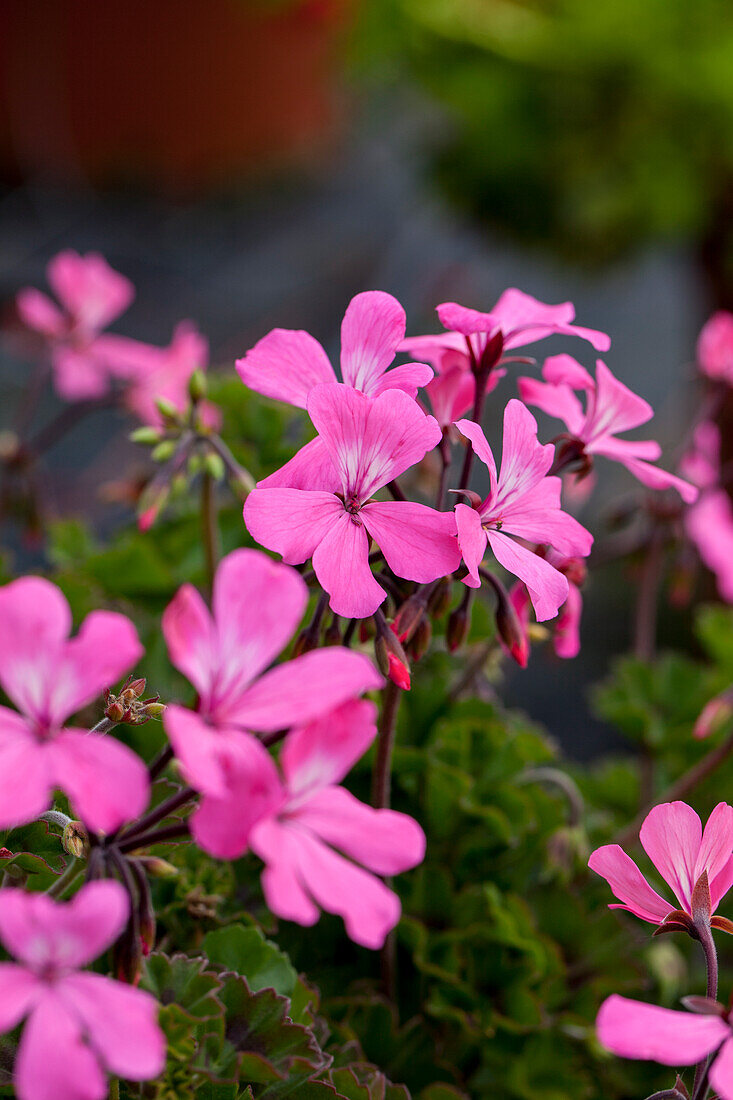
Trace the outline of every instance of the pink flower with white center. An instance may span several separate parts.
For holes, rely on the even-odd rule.
[[[733,1035],[729,1015],[723,1006],[716,1012],[701,1014],[664,1008],[633,1000],[613,994],[601,1005],[596,1022],[598,1038],[607,1049],[620,1056],[630,1059],[650,1060],[672,1067],[688,1066],[701,1062],[710,1055],[715,1054],[709,1073],[709,1082],[720,1100],[733,1100]]]
[[[143,423],[160,428],[163,422],[156,404],[156,398],[164,398],[183,414],[190,403],[188,387],[191,376],[197,369],[205,370],[208,362],[208,342],[192,322],[184,321],[178,324],[168,347],[158,347],[124,337],[107,337],[108,358],[114,365],[116,373],[125,383],[123,402]],[[213,427],[218,426],[217,411],[214,406],[204,405],[204,419]]]
[[[584,582],[586,571],[584,562],[577,558],[567,558],[551,549],[543,556],[568,580],[568,595],[553,626],[552,635],[553,647],[557,656],[564,659],[572,659],[578,655],[580,648],[580,625],[582,614],[582,595],[579,586]],[[524,642],[520,652],[526,655],[522,667],[525,667],[530,647],[530,600],[527,588],[522,582],[518,582],[510,591],[509,595],[516,612],[523,632]]]
[[[733,385],[733,312],[719,311],[712,315],[703,327],[698,338],[696,353],[700,370],[710,378],[723,381],[730,385]]]
[[[65,598],[56,586],[43,578],[24,577],[0,588],[0,685],[21,713],[0,706],[0,829],[32,821],[48,808],[54,788],[61,788],[69,797],[74,813],[94,832],[110,832],[139,815],[148,803],[149,785],[147,769],[134,752],[110,736],[63,726],[66,719],[96,697],[131,668],[143,653],[134,625],[124,615],[105,611],[92,612],[84,621],[76,637],[70,639],[71,611]]]
[[[242,549],[230,553],[219,565],[215,579],[211,614],[197,590],[184,584],[163,614],[162,626],[172,663],[189,679],[199,693],[196,712],[174,704],[167,706],[163,723],[189,783],[205,797],[190,819],[193,836],[206,847],[207,799],[226,798],[234,771],[258,760],[260,746],[252,732],[269,733],[313,720],[343,703],[384,683],[367,657],[339,646],[315,650],[265,671],[292,638],[308,602],[307,586],[295,570],[273,561],[259,551]],[[261,799],[267,800],[269,792],[257,785],[237,809],[238,821],[229,821],[234,830],[259,817]]]
[[[220,800],[209,799],[199,812],[200,843],[211,853],[225,859],[236,858],[249,848],[267,864],[261,881],[269,908],[280,917],[310,926],[319,919],[319,907],[342,917],[352,940],[372,950],[381,947],[388,932],[397,924],[400,916],[400,899],[374,875],[391,876],[414,867],[424,859],[425,839],[422,829],[411,817],[388,809],[375,809],[359,801],[339,783],[376,737],[376,707],[367,701],[353,701],[287,734],[280,757],[282,780],[271,756],[259,742],[253,743],[251,756],[232,772],[230,796]],[[258,794],[258,816],[241,814],[241,807],[248,804],[253,788]]]
[[[398,576],[424,584],[454,571],[460,562],[453,515],[408,501],[372,501],[374,494],[420,460],[441,441],[442,433],[435,419],[424,414],[413,399],[395,389],[372,399],[345,385],[333,383],[316,387],[308,396],[308,411],[329,456],[338,480],[326,492],[283,488],[258,488],[249,494],[244,509],[245,524],[255,539],[293,565],[311,559],[320,584],[330,594],[330,605],[334,613],[355,619],[372,615],[387,595],[372,574],[369,562],[369,538],[380,548],[391,570]]]
[[[431,367],[421,363],[410,363],[389,369],[405,334],[406,319],[404,310],[395,298],[381,290],[356,294],[347,308],[341,327],[341,376],[344,384],[360,392],[374,397],[390,389],[402,390],[414,399],[419,388],[426,385],[434,375]],[[320,342],[305,331],[275,329],[258,342],[236,365],[240,377],[248,387],[264,395],[306,409],[309,395],[315,386],[339,380]],[[283,487],[305,489],[328,489],[334,477],[332,465],[321,439],[316,438],[302,448],[285,466],[259,483],[263,487]]]
[[[574,324],[575,311],[572,303],[568,302],[553,306],[543,303],[513,287],[504,291],[491,311],[484,313],[450,302],[437,306],[438,319],[449,332],[441,334],[411,337],[403,341],[399,350],[416,355],[437,366],[437,358],[449,349],[459,357],[452,365],[460,364],[465,372],[470,372],[474,364],[492,368],[506,359],[502,358],[505,351],[521,348],[554,334],[571,335],[587,340],[596,350],[605,351],[610,347],[610,339],[606,334]]]
[[[111,881],[99,881],[84,885],[70,902],[57,903],[46,895],[14,889],[0,890],[0,941],[17,962],[0,962],[0,1033],[10,1030],[27,1017],[15,1062],[13,1080],[18,1100],[102,1100],[108,1092],[104,1071],[127,1080],[142,1081],[159,1076],[166,1065],[166,1040],[157,1022],[158,1005],[150,994],[102,975],[80,970],[107,949],[121,934],[128,920],[129,899],[121,884]]]
[[[491,449],[481,428],[470,420],[459,420],[456,426],[470,442],[477,456],[489,469],[490,492],[475,508],[459,503],[455,510],[459,545],[469,574],[463,581],[470,587],[480,587],[478,570],[488,543],[495,557],[508,571],[521,579],[527,587],[538,621],[553,618],[568,597],[568,580],[550,562],[509,536],[513,535],[530,542],[550,545],[566,556],[585,556],[590,552],[593,536],[573,518],[561,509],[561,478],[547,475],[554,459],[554,445],[538,443],[536,421],[520,401],[513,399],[507,404],[504,415],[504,434],[501,472],[499,476]]]
[[[666,900],[653,890],[635,864],[618,844],[604,845],[592,853],[588,866],[607,881],[620,904],[613,904],[608,907],[625,909],[641,919],[657,925],[664,923],[671,914],[679,910],[692,918],[692,893],[703,872],[707,874],[713,914],[733,883],[733,807],[720,802],[712,812],[703,831],[699,817],[689,805],[679,801],[657,806],[648,814],[640,830],[641,844],[660,875],[673,891],[678,905]],[[713,915],[711,923],[714,928],[718,919]]]
[[[719,593],[726,602],[733,603],[733,505],[729,496],[720,483],[720,431],[715,423],[707,421],[698,425],[694,433],[691,447],[683,458],[680,468],[684,476],[700,488],[699,498],[683,513],[683,523],[687,535],[696,548],[705,566],[715,575]]]
[[[83,256],[72,250],[65,250],[54,257],[47,266],[47,278],[61,306],[38,289],[26,288],[18,293],[16,301],[21,321],[48,340],[56,389],[62,398],[72,401],[101,397],[109,392],[111,379],[115,372],[108,355],[108,338],[99,334],[128,307],[134,296],[134,287],[128,279],[112,269],[101,255],[92,252]]]
[[[618,381],[603,361],[597,360],[595,379],[570,355],[559,355],[547,359],[542,370],[544,382],[525,377],[519,379],[519,392],[523,401],[564,422],[573,441],[577,441],[582,453],[589,455],[599,454],[622,464],[643,484],[652,489],[675,489],[686,503],[696,500],[698,493],[694,486],[653,464],[661,455],[660,445],[653,440],[634,441],[617,438],[617,433],[628,431],[645,423],[654,416],[650,404]],[[586,397],[585,408],[574,391],[583,391]]]

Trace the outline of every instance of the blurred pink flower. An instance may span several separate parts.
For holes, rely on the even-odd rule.
[[[314,387],[308,398],[308,412],[330,457],[334,473],[322,492],[275,487],[255,488],[245,502],[244,517],[248,530],[260,544],[283,555],[285,561],[295,565],[311,557],[318,580],[331,597],[330,606],[336,614],[359,619],[373,614],[387,595],[374,577],[369,564],[369,539],[371,535],[395,575],[424,584],[452,572],[460,562],[453,515],[407,501],[371,502],[370,497],[424,457],[441,440],[441,430],[434,418],[425,415],[414,400],[398,390],[389,390],[372,399],[347,386],[335,383]]]
[[[230,794],[224,799],[208,799],[199,812],[199,833],[204,847],[221,858],[236,858],[249,848],[266,863],[262,881],[268,907],[279,916],[308,926],[316,923],[320,907],[343,917],[349,937],[367,948],[378,949],[401,915],[399,898],[373,875],[393,876],[417,865],[424,858],[425,838],[422,829],[412,818],[389,809],[375,809],[357,800],[347,789],[337,785],[369,747],[376,736],[376,708],[371,702],[353,701],[288,733],[281,754],[282,780],[270,754],[256,741],[249,759],[232,771]],[[258,818],[240,815],[239,808],[249,802],[253,788],[257,791],[260,807]]]
[[[115,368],[109,356],[108,338],[99,334],[127,308],[135,295],[133,285],[127,278],[112,269],[101,255],[92,252],[83,256],[72,250],[65,250],[56,255],[48,264],[47,278],[61,306],[41,291],[31,288],[22,289],[17,296],[17,308],[22,321],[45,338],[49,346],[56,390],[64,399],[74,401],[100,397],[108,393]]]
[[[129,1080],[142,1081],[156,1077],[165,1069],[166,1040],[157,1022],[158,1006],[150,994],[96,973],[80,971],[118,939],[128,919],[129,898],[121,885],[109,880],[84,885],[70,902],[59,903],[42,894],[7,888],[0,891],[0,942],[19,962],[0,962],[0,1032],[9,1031],[27,1016],[12,1074],[18,1100],[100,1100],[108,1094],[104,1071]]]
[[[442,428],[448,428],[457,420],[473,408],[475,396],[475,376],[471,370],[467,354],[452,349],[427,349],[425,356],[435,369],[435,376],[425,387],[426,394],[429,398],[432,411]],[[506,369],[498,368],[492,371],[488,380],[485,391],[487,395],[492,392],[506,373]]]
[[[433,378],[433,371],[426,364],[412,363],[388,369],[404,336],[406,320],[403,308],[395,298],[385,292],[372,291],[356,294],[347,308],[341,327],[341,376],[344,384],[370,396],[376,396],[390,389],[402,390],[412,398]],[[275,329],[259,341],[236,365],[242,381],[250,388],[269,397],[303,408],[307,407],[308,396],[315,386],[339,380],[321,344],[306,332],[298,330]],[[282,487],[304,489],[326,489],[333,476],[332,464],[322,439],[316,438],[302,448],[285,466],[260,482],[260,487]]]
[[[640,840],[645,851],[661,876],[674,892],[679,906],[668,902],[653,890],[635,864],[618,844],[604,845],[592,853],[588,866],[607,881],[621,904],[611,904],[609,908],[621,908],[652,924],[661,924],[678,908],[692,918],[692,893],[701,875],[706,871],[710,892],[712,914],[733,883],[733,807],[720,802],[712,812],[703,832],[699,817],[692,808],[683,802],[678,801],[659,805],[651,810],[641,827]],[[711,924],[715,927],[717,918],[713,916]]]
[[[552,637],[554,650],[557,656],[564,659],[571,659],[577,656],[580,650],[580,624],[582,616],[583,601],[580,586],[585,578],[585,564],[579,559],[565,557],[550,548],[544,556],[568,581],[568,593],[567,598],[553,624]],[[530,623],[530,600],[527,588],[521,581],[511,588],[509,595],[524,635],[524,649],[528,658],[530,647],[529,627]]]
[[[207,848],[207,799],[226,798],[234,772],[250,769],[261,757],[260,744],[249,731],[272,732],[309,722],[367,691],[380,687],[383,681],[367,657],[339,646],[315,650],[265,671],[287,644],[300,622],[308,601],[307,586],[295,570],[275,562],[259,551],[242,549],[225,556],[217,569],[213,594],[213,615],[192,585],[183,585],[164,613],[162,627],[172,663],[189,679],[199,693],[196,712],[172,703],[165,710],[164,725],[188,782],[205,796],[190,820],[193,835]],[[231,830],[247,828],[260,816],[272,793],[258,782],[230,818]]]
[[[581,364],[567,354],[547,358],[542,371],[544,382],[524,376],[518,380],[521,400],[565,422],[570,437],[580,443],[585,454],[601,454],[624,465],[642,483],[652,489],[674,488],[688,504],[697,498],[697,488],[652,464],[661,454],[661,448],[655,440],[631,441],[617,438],[617,433],[627,431],[644,424],[654,416],[649,404],[616,379],[605,363],[598,359],[595,381]],[[586,392],[585,409],[576,395],[575,390]]]
[[[728,1017],[721,1005],[720,1013],[700,1014],[664,1008],[633,1000],[613,994],[601,1005],[596,1022],[598,1038],[607,1049],[622,1057],[633,1059],[652,1060],[673,1067],[693,1065],[718,1051],[710,1069],[709,1082],[721,1100],[733,1100],[733,1034]]]
[[[504,434],[501,472],[498,476],[492,451],[481,428],[470,420],[458,420],[457,427],[470,441],[478,458],[488,467],[491,491],[475,508],[459,503],[455,509],[459,545],[469,573],[463,583],[478,588],[481,583],[478,570],[488,542],[494,555],[505,569],[521,579],[527,586],[538,620],[552,619],[568,597],[568,580],[548,561],[509,536],[535,543],[548,544],[564,555],[588,555],[592,545],[592,535],[561,508],[561,478],[546,476],[554,458],[554,446],[538,443],[536,421],[520,401],[513,399],[507,404],[504,415]]]
[[[149,787],[147,769],[135,753],[114,738],[76,728],[62,728],[65,720],[127,672],[144,653],[134,626],[124,615],[106,611],[93,611],[82,624],[77,636],[70,640],[71,610],[60,589],[45,579],[26,576],[0,588],[0,685],[21,713],[0,706],[0,829],[31,821],[48,808],[54,788],[62,788],[69,797],[74,813],[93,831],[110,832],[141,814],[147,803]]]
[[[712,315],[703,327],[698,338],[696,353],[700,370],[710,378],[733,384],[733,312],[719,311]]]
[[[720,483],[720,430],[714,422],[706,421],[698,425],[693,435],[692,445],[685,455],[680,466],[681,473],[700,488],[699,498],[684,512],[683,519],[685,530],[707,568],[715,575],[719,593],[726,602],[733,603],[733,504],[728,494]]]

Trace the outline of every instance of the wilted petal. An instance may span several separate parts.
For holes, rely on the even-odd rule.
[[[305,409],[308,394],[315,385],[336,381],[336,376],[324,350],[318,341],[307,332],[300,330],[274,329],[259,341],[243,358],[236,361],[236,368],[243,382],[251,389],[264,395]]]

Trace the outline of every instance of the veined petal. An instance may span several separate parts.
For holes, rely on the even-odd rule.
[[[285,465],[257,483],[257,488],[285,488],[321,491],[335,493],[341,489],[341,479],[335,468],[324,442],[320,437],[316,437],[300,448],[296,453]]]
[[[713,810],[705,826],[692,877],[695,883],[703,871],[707,871],[708,881],[711,886],[715,879],[725,868],[733,854],[733,807],[724,802],[719,802]]]
[[[584,391],[589,394],[595,394],[596,382],[587,370],[573,357],[567,354],[558,354],[547,358],[543,364],[542,373],[543,379],[548,383],[555,385],[565,385],[572,390]]]
[[[340,782],[371,745],[377,733],[375,704],[365,700],[355,700],[347,702],[308,724],[292,730],[285,739],[279,758],[290,800],[300,802],[304,796]]]
[[[450,512],[440,512],[418,503],[399,501],[373,502],[364,506],[359,513],[369,533],[382,551],[389,567],[397,576],[421,583],[427,583],[453,572],[461,562],[461,552],[457,542],[455,516]]]
[[[308,394],[315,385],[336,381],[336,375],[321,344],[307,332],[299,330],[278,329],[271,331],[241,358],[236,361],[236,368],[243,382],[251,389],[264,395],[304,409]]]
[[[578,436],[582,431],[585,420],[585,414],[580,401],[568,385],[543,382],[530,377],[522,377],[517,381],[521,400],[527,404],[538,408],[548,415],[562,420],[571,434]]]
[[[600,847],[593,852],[588,862],[589,868],[602,877],[606,879],[614,895],[628,910],[641,919],[657,925],[662,922],[675,907],[663,899],[648,883],[636,865],[619,845],[611,844]]]
[[[709,1077],[710,1083],[715,1092],[721,1100],[733,1100],[733,1044],[728,1038],[711,1066]]]
[[[435,307],[440,321],[449,331],[459,333],[464,336],[470,336],[477,333],[484,333],[493,332],[501,327],[501,320],[493,313],[486,313],[462,306],[454,302],[446,302]]]
[[[343,503],[332,493],[281,488],[256,489],[249,494],[244,506],[244,520],[247,528],[254,539],[268,549],[278,552],[288,564],[299,564],[311,557],[318,546],[345,514]]]
[[[615,1053],[626,1058],[650,1060],[673,1066],[691,1065],[702,1059],[730,1035],[730,1028],[719,1016],[698,1014],[668,1009],[636,1001],[617,995],[612,995],[602,1004],[596,1022],[598,1036],[602,1044]]]
[[[631,390],[617,379],[603,361],[598,360],[596,367],[596,395],[592,413],[586,428],[588,440],[602,435],[617,434],[637,427],[645,423],[653,417],[653,409],[649,403]]]
[[[374,578],[369,563],[369,541],[366,527],[359,519],[342,510],[341,514],[313,553],[313,567],[320,583],[330,597],[330,606],[334,613],[350,618],[363,618],[373,614],[386,597],[386,593]]]
[[[624,441],[604,437],[593,441],[591,453],[601,454],[621,463],[643,484],[652,489],[658,490],[675,489],[686,503],[695,503],[699,494],[697,487],[669,472],[641,459],[635,457],[629,453],[630,448],[623,446]]]
[[[640,829],[640,841],[647,854],[663,878],[673,890],[681,905],[686,911],[690,912],[692,892],[696,881],[694,874],[702,837],[702,826],[699,818],[693,809],[684,802],[677,801],[659,805],[653,808],[647,816]]]
[[[418,389],[426,387],[434,376],[433,370],[430,366],[420,363],[408,363],[392,368],[379,378],[370,391],[372,396],[376,396],[388,390],[400,389],[413,399],[416,397]]]
[[[457,504],[455,510],[458,544],[465,564],[469,572],[468,577],[464,578],[464,582],[470,587],[476,588],[480,587],[480,579],[478,569],[483,559],[487,542],[487,535],[481,524],[481,518],[476,510],[463,504]]]
[[[503,426],[502,464],[496,494],[490,505],[491,511],[500,510],[535,487],[548,473],[554,459],[554,448],[553,444],[541,445],[537,437],[537,422],[523,403],[516,399],[511,399],[505,408]]]
[[[528,550],[523,546],[502,533],[490,530],[487,533],[489,543],[496,558],[509,572],[523,580],[528,590],[538,621],[544,621],[555,617],[559,609],[566,600],[568,593],[568,580],[546,560]]]
[[[341,369],[344,383],[368,394],[372,394],[384,373],[390,365],[405,334],[406,319],[404,309],[392,295],[378,291],[371,291],[358,294],[349,303],[341,327]]]
[[[495,490],[497,483],[497,469],[494,457],[489,444],[483,431],[479,425],[467,419],[456,420],[456,427],[470,442],[476,455],[487,467],[489,471],[492,494]]]

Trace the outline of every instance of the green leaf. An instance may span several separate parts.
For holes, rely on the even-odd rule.
[[[245,977],[250,989],[254,992],[264,988],[272,988],[278,993],[290,998],[295,990],[297,975],[287,956],[273,943],[266,939],[260,929],[234,924],[224,928],[210,932],[203,938],[203,949],[212,966],[219,967],[232,971]]]
[[[217,995],[222,988],[222,982],[216,974],[205,971],[206,959],[192,958],[181,954],[171,957],[159,952],[154,952],[145,960],[140,986],[147,990],[164,1006],[176,1004],[189,1018],[201,1021],[222,1016],[222,1004]]]

